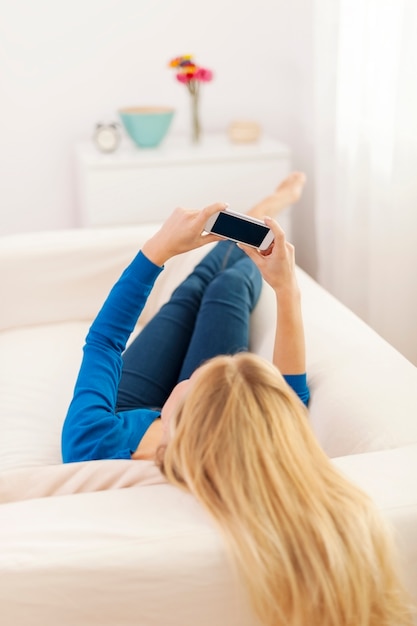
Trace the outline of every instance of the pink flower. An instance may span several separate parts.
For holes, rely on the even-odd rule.
[[[199,68],[198,68],[194,75],[194,80],[199,80],[203,82],[208,82],[212,80],[213,76],[213,72],[210,70],[201,67]]]

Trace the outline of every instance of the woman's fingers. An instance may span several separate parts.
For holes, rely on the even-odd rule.
[[[201,216],[206,220],[217,212],[222,211],[224,211],[230,205],[227,203],[222,202],[218,202],[203,208],[200,212]]]

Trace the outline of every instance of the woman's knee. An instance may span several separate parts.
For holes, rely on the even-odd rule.
[[[233,266],[219,273],[211,282],[206,290],[205,297],[213,297],[229,301],[234,300],[244,300],[248,302],[252,309],[259,297],[262,285],[262,278],[257,268],[253,265],[246,264],[245,271],[241,268]]]

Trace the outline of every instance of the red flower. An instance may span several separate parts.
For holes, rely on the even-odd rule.
[[[176,76],[177,80],[182,83],[188,83],[194,79],[195,78],[195,74],[193,73],[178,73]]]

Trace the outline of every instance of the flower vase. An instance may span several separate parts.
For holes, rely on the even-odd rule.
[[[199,94],[198,89],[191,93],[191,115],[192,119],[191,136],[192,142],[195,144],[199,143],[201,136],[201,127],[199,115]]]
[[[211,81],[213,77],[212,71],[200,66],[197,66],[193,61],[192,55],[185,55],[173,58],[169,64],[171,68],[176,68],[176,79],[185,86],[189,92],[191,100],[191,139],[194,144],[198,144],[201,137],[201,128],[199,116],[199,94],[201,84]]]

